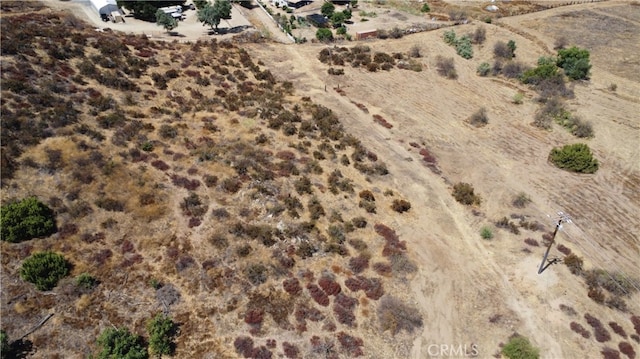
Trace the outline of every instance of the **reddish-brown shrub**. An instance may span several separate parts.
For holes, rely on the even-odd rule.
[[[285,357],[291,359],[295,359],[299,358],[300,352],[298,348],[298,347],[293,344],[287,342],[283,342],[282,345]]]
[[[581,324],[575,322],[571,322],[570,324],[570,328],[575,332],[587,339],[590,337],[590,332],[585,329]]]
[[[378,300],[383,294],[384,296],[384,291],[381,280],[378,278],[362,278],[363,283],[362,288],[364,290],[367,297],[374,300]]]
[[[379,275],[386,276],[390,276],[392,271],[392,269],[390,265],[386,263],[380,262],[376,262],[378,263],[374,263],[373,268]]]
[[[601,352],[601,355],[602,353],[604,359],[620,359],[620,353],[616,350],[612,348],[606,347],[605,346]]]
[[[310,294],[313,299],[319,304],[323,306],[328,306],[329,304],[329,298],[325,292],[319,287],[313,283],[309,283],[306,287]]]
[[[351,357],[356,357],[364,355],[362,348],[364,344],[362,339],[355,337],[349,335],[343,332],[339,332],[337,335],[338,340],[340,343],[343,350]]]
[[[192,228],[197,227],[202,223],[201,219],[196,217],[190,217],[188,223],[188,228]]]
[[[562,244],[558,244],[557,249],[562,253],[565,255],[569,255],[573,252],[570,249]]]
[[[351,277],[346,279],[345,284],[352,292],[356,292],[362,289],[363,284],[361,280],[359,278],[361,277]]]
[[[121,247],[121,252],[123,253],[134,252],[135,250],[134,244],[129,240],[127,239],[125,239],[122,244]]]
[[[260,325],[263,321],[264,315],[264,311],[261,309],[250,309],[245,312],[244,320],[247,324],[254,325]]]
[[[403,213],[407,211],[411,208],[411,204],[407,200],[397,199],[393,201],[391,208],[395,211],[399,213]]]
[[[640,343],[640,336],[636,334],[632,334],[631,336],[630,334],[630,338],[637,342],[638,343]]]
[[[630,319],[634,327],[636,334],[640,336],[640,316],[634,315],[630,317]]]
[[[99,251],[92,257],[92,261],[96,263],[99,267],[105,264],[108,259],[112,257],[113,253],[110,249],[104,249]]]
[[[162,171],[166,171],[171,167],[163,161],[161,160],[155,160],[151,162],[151,164],[152,166]]]
[[[350,326],[354,326],[355,316],[352,309],[346,308],[341,305],[334,303],[333,309],[334,315],[337,321],[342,324]]]
[[[353,310],[358,303],[358,300],[354,298],[348,296],[343,293],[339,293],[334,299],[334,303],[343,307],[350,310]]]
[[[172,174],[171,176],[172,182],[174,185],[185,188],[189,190],[193,190],[197,189],[200,185],[200,181],[196,179],[191,180],[185,177],[177,175],[178,174]]]
[[[532,238],[527,238],[523,241],[527,244],[531,246],[535,246],[535,247],[539,246],[539,245],[538,241]]]
[[[635,359],[636,354],[634,349],[632,345],[627,342],[623,341],[619,343],[618,347],[621,353],[625,354],[629,359]]]
[[[585,313],[584,317],[588,324],[592,326],[594,330],[595,339],[599,342],[605,342],[610,340],[611,338],[610,334],[602,324],[599,319],[593,316],[588,313]]]
[[[318,281],[319,286],[322,288],[327,295],[335,295],[341,292],[341,288],[339,284],[332,278],[328,276],[322,276]]]
[[[349,260],[349,267],[354,273],[358,274],[362,272],[367,268],[369,267],[369,256],[363,255],[362,254],[357,257],[354,257]]]
[[[283,282],[283,287],[285,291],[291,295],[293,295],[297,296],[302,290],[302,289],[298,280],[299,279],[293,278],[288,278],[290,279],[285,279]]]
[[[299,322],[303,322],[308,319],[312,321],[317,322],[325,319],[325,315],[321,311],[314,307],[310,307],[303,303],[297,305],[297,307],[294,313],[295,318]]]
[[[378,114],[374,114],[376,115],[373,115],[374,122],[378,123],[379,124],[388,129],[390,129],[394,126],[391,124],[384,118],[380,115]]]
[[[626,339],[627,337],[627,335],[623,327],[618,324],[617,323],[612,321],[613,322],[609,322],[609,325],[615,333]]]
[[[249,358],[253,350],[253,339],[249,337],[245,336],[241,337],[237,337],[234,341],[234,346],[236,350],[237,353],[242,355],[246,358]]]

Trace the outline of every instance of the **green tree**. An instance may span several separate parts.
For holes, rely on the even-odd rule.
[[[332,41],[333,39],[333,34],[331,30],[326,28],[321,28],[317,30],[316,34],[316,38],[320,41]]]
[[[38,237],[43,237],[51,235],[57,231],[54,214],[52,210],[35,197],[29,197],[20,201],[10,203],[1,207],[0,212],[0,232],[2,240],[14,243]]]
[[[321,9],[321,13],[328,18],[331,18],[333,15],[335,11],[335,7],[333,3],[329,2],[325,2],[322,6]]]
[[[178,26],[178,23],[176,19],[172,16],[159,9],[156,13],[156,23],[158,26],[162,26],[167,32],[169,32],[174,29]]]
[[[345,14],[342,12],[335,12],[331,17],[331,21],[334,27],[337,28],[341,27],[346,20],[347,19]]]
[[[541,83],[543,80],[551,78],[558,75],[558,68],[556,65],[556,60],[551,57],[540,57],[538,60],[538,65],[536,68],[530,69],[524,72],[521,77],[521,82],[528,84],[533,84],[535,85]]]
[[[511,52],[513,58],[514,57],[515,57],[516,44],[514,40],[510,40],[507,42],[507,46]]]
[[[598,160],[594,158],[589,147],[585,144],[581,143],[575,143],[577,144],[566,145],[561,148],[553,148],[550,153],[549,158],[550,161],[559,168],[574,172],[585,173],[594,173],[598,170],[599,166]]]
[[[133,334],[126,328],[115,329],[110,327],[104,330],[97,339],[97,343],[100,348],[100,351],[97,356],[97,359],[148,359],[148,353],[140,336]]]
[[[69,272],[70,264],[62,255],[48,251],[36,253],[25,259],[20,269],[20,275],[23,280],[35,284],[36,288],[42,291],[49,290],[55,287],[60,279],[66,276]]]
[[[164,315],[159,313],[147,323],[147,330],[149,334],[149,346],[152,352],[153,353],[159,356],[166,354],[167,355],[172,355],[175,350],[175,344],[173,340],[177,333],[177,327],[170,317]]]
[[[214,5],[208,4],[197,12],[198,20],[204,24],[202,25],[208,25],[217,32],[221,20],[224,19],[226,20],[231,19],[231,3],[227,0],[215,0]]]
[[[591,67],[589,57],[590,59],[590,54],[588,50],[573,46],[573,47],[566,49],[562,49],[558,51],[557,66],[563,68],[566,75],[573,80],[584,79],[588,79]]]
[[[203,8],[208,5],[209,5],[209,1],[207,0],[194,0],[193,2],[195,6],[198,10]]]
[[[520,335],[515,335],[510,338],[508,343],[502,348],[502,354],[506,357],[510,359],[539,359],[539,350],[531,345],[528,339]]]

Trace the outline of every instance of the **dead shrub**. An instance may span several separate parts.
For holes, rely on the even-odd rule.
[[[405,200],[399,199],[397,199],[393,201],[391,208],[395,211],[399,213],[403,213],[411,209],[411,203]]]
[[[611,340],[611,337],[609,333],[600,321],[600,320],[593,316],[588,313],[585,313],[584,317],[587,322],[594,330],[595,338],[597,341],[602,343]]]
[[[453,57],[446,58],[439,55],[436,58],[436,66],[438,74],[445,77],[449,79],[457,79],[458,76],[456,71]]]
[[[489,119],[488,118],[486,108],[482,107],[477,111],[473,114],[471,116],[468,120],[468,122],[472,125],[476,127],[482,127],[488,124]]]
[[[266,282],[267,278],[268,271],[266,267],[262,264],[250,264],[245,270],[245,274],[247,278],[250,282],[256,286]]]
[[[337,337],[342,349],[347,353],[349,357],[358,357],[364,355],[362,348],[364,345],[363,340],[359,338],[351,336],[343,332],[339,332]]]
[[[410,307],[395,297],[390,296],[386,296],[381,299],[377,310],[378,320],[381,325],[382,332],[389,330],[394,335],[403,330],[407,331],[409,333],[413,333],[413,331],[422,327],[423,323],[422,317],[417,309]]]
[[[373,267],[374,271],[380,275],[385,276],[390,276],[392,272],[392,268],[389,264],[381,262],[376,262],[378,263],[374,263]]]
[[[285,341],[285,342],[282,343],[283,350],[285,357],[291,359],[295,359],[299,358],[300,354],[300,351],[296,345],[289,343]]]

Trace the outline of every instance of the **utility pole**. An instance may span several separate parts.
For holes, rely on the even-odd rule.
[[[545,265],[549,253],[551,248],[555,241],[555,238],[558,232],[561,228],[563,223],[572,223],[571,219],[569,215],[562,212],[558,212],[559,218],[549,244],[546,250],[539,268],[538,273],[539,275],[547,268],[552,264],[556,263],[558,261],[551,261]]]

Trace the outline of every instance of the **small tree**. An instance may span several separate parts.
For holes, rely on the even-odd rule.
[[[167,33],[174,29],[178,26],[178,23],[175,18],[169,14],[166,13],[162,10],[158,9],[156,13],[156,23],[158,26],[162,26],[167,32]]]
[[[553,148],[549,156],[550,161],[559,168],[574,172],[583,173],[595,173],[598,169],[599,165],[598,160],[593,157],[589,147],[585,144],[577,143],[576,144],[566,145],[561,148]]]
[[[331,17],[331,21],[334,27],[337,28],[341,27],[343,24],[347,19],[346,15],[342,12],[335,12]]]
[[[35,284],[37,289],[43,291],[50,290],[55,287],[60,279],[66,276],[69,272],[70,264],[62,255],[52,252],[38,252],[25,259],[20,270],[20,275],[23,280]]]
[[[321,13],[328,18],[331,18],[333,15],[335,11],[335,6],[333,3],[329,2],[325,2],[322,6],[321,9]]]
[[[508,343],[503,346],[502,350],[502,354],[506,357],[510,359],[539,359],[539,350],[531,345],[530,341],[525,337],[518,334],[514,334],[510,339]]]
[[[588,50],[573,46],[573,47],[566,49],[560,49],[558,52],[557,66],[563,68],[567,76],[573,80],[588,79],[591,66],[589,60],[590,54]]]
[[[149,334],[149,346],[152,352],[160,357],[162,355],[172,355],[175,350],[175,344],[173,340],[177,333],[177,329],[175,324],[170,317],[164,315],[159,313],[147,323],[147,330]]]
[[[320,41],[324,41],[328,42],[333,40],[333,34],[331,30],[326,28],[321,28],[317,30],[316,34],[316,38]]]
[[[217,32],[219,24],[222,19],[231,19],[231,3],[227,0],[215,0],[214,5],[208,4],[201,9],[197,11],[198,20],[204,24],[202,25],[208,25]]]
[[[2,240],[14,243],[38,237],[43,237],[51,235],[57,231],[53,211],[35,197],[29,197],[20,201],[7,204],[2,206],[0,211],[0,231]]]
[[[96,359],[144,359],[148,358],[148,352],[144,345],[141,337],[131,333],[127,328],[121,328],[117,329],[109,327],[105,329],[97,339],[97,343],[100,348],[100,351],[97,355]]]

